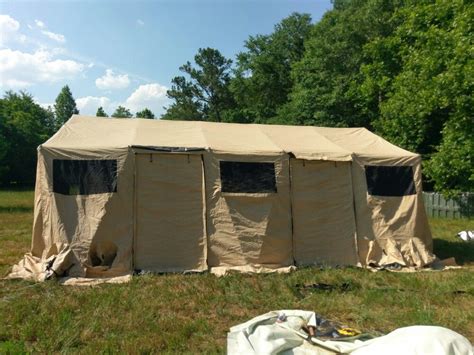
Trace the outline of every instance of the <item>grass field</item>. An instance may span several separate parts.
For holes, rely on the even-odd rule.
[[[474,342],[474,244],[460,243],[454,235],[461,229],[474,229],[474,220],[438,220],[430,220],[435,242],[435,253],[442,258],[453,256],[466,266],[460,270],[406,274],[383,272],[374,273],[358,268],[330,269],[306,268],[286,275],[245,275],[235,274],[220,278],[209,274],[191,275],[148,275],[134,278],[129,284],[88,287],[81,288],[61,286],[52,281],[37,283],[22,281],[0,280],[0,353],[41,352],[76,352],[87,353],[106,352],[153,353],[158,352],[225,353],[226,333],[229,327],[271,310],[286,308],[313,310],[327,317],[366,331],[374,330],[388,332],[398,327],[417,324],[441,325],[453,329]],[[0,191],[0,275],[5,275],[29,248],[31,235],[33,191]],[[346,283],[350,286],[345,290],[302,292],[297,289],[296,284],[317,283],[337,284]]]

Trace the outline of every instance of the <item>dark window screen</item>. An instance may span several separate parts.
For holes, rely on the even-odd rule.
[[[221,161],[220,164],[221,192],[242,193],[272,193],[277,192],[274,163],[248,162],[241,162]]]
[[[60,194],[67,195],[84,195],[117,192],[117,160],[53,160],[53,191]]]
[[[371,195],[386,196],[403,196],[416,194],[414,182],[413,170],[411,166],[365,166],[365,170],[368,192]]]

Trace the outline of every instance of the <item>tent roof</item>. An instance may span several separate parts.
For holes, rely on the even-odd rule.
[[[321,160],[351,160],[353,154],[392,156],[412,156],[416,155],[393,145],[364,128],[328,128],[308,126],[295,126],[219,123],[195,121],[173,121],[163,120],[102,118],[74,115],[60,130],[42,146],[46,148],[69,149],[114,149],[132,146],[199,148],[221,152],[245,154],[276,154],[284,152],[293,154],[298,158]]]
[[[418,154],[410,152],[390,143],[381,137],[364,128],[339,128],[317,127],[318,132],[334,143],[341,147],[358,155],[367,157],[374,156],[401,157],[409,157],[418,156]]]

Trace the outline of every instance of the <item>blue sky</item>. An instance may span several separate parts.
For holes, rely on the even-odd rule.
[[[165,95],[171,79],[179,73],[179,66],[192,59],[200,47],[214,47],[233,60],[238,52],[243,50],[244,42],[251,35],[271,33],[275,24],[293,12],[310,13],[314,21],[319,20],[324,12],[332,8],[330,0],[220,0],[118,1],[105,0],[97,1],[20,1],[0,1],[0,88],[2,93],[7,90],[25,90],[31,93],[40,104],[45,105],[53,103],[62,86],[69,84],[81,113],[94,115],[98,106],[103,106],[110,115],[118,105],[123,105],[135,112],[149,106],[158,116],[163,112],[162,107],[170,104]]]

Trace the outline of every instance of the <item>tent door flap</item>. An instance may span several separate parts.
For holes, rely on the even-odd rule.
[[[206,268],[206,242],[204,222],[203,183],[203,171],[201,155],[189,155],[158,153],[136,155],[136,181],[135,190],[136,196],[134,262],[135,269],[157,272],[179,272],[193,270],[202,270]]]

